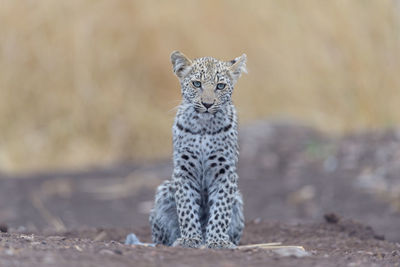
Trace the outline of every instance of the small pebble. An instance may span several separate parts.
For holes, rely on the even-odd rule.
[[[257,217],[259,218],[254,219],[253,223],[254,221],[254,224],[259,224],[261,222],[261,218]]]
[[[13,256],[14,254],[14,249],[7,249],[5,252],[5,254],[9,256]]]
[[[30,242],[34,241],[34,236],[33,234],[31,235],[20,235],[20,238],[25,240],[26,241]]]
[[[115,251],[114,249],[114,253],[118,255],[122,255],[124,253],[120,250],[116,249]]]
[[[107,249],[103,249],[99,251],[100,254],[105,255],[112,255],[116,254],[112,251]]]
[[[385,240],[385,236],[383,235],[375,234],[374,237],[375,239],[380,240]]]
[[[2,223],[0,225],[0,232],[7,233],[8,231],[8,226],[6,224]]]
[[[291,248],[283,248],[275,249],[272,251],[279,255],[285,257],[293,256],[296,257],[301,257],[310,256],[310,253],[304,250],[304,249],[293,247],[289,247]]]
[[[62,236],[50,236],[46,238],[53,241],[62,241],[66,240],[66,237]]]
[[[325,214],[324,217],[325,221],[328,223],[336,224],[337,223],[340,221],[340,217],[334,213],[327,213],[329,214]]]

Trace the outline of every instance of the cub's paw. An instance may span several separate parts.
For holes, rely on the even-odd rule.
[[[179,238],[174,242],[172,246],[174,247],[178,247],[191,248],[198,248],[202,246],[203,242],[201,238],[186,238],[183,237]]]
[[[227,240],[211,240],[213,241],[208,241],[206,245],[208,247],[206,248],[215,249],[235,249],[237,246],[231,242]]]

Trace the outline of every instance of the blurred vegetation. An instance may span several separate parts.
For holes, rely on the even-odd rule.
[[[50,168],[72,168],[130,160],[145,160],[171,156],[171,125],[180,97],[178,82],[172,72],[169,57],[171,51],[180,50],[190,57],[212,56],[228,60],[247,52],[249,74],[241,78],[234,96],[242,123],[260,118],[275,117],[291,118],[336,133],[373,127],[385,127],[400,123],[400,18],[400,9],[390,0],[369,1],[365,0],[305,1],[278,0],[228,1],[176,1],[76,0],[62,1],[2,0],[0,7],[0,171],[29,171]]]

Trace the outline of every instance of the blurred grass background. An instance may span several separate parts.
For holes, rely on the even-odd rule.
[[[169,57],[171,51],[180,50],[190,57],[212,56],[222,59],[229,60],[243,53],[247,53],[249,74],[241,77],[234,97],[242,124],[255,119],[279,117],[289,118],[335,133],[372,128],[393,126],[400,123],[400,10],[393,0],[277,1],[270,0],[238,1],[179,1],[73,0],[65,1],[1,0],[0,8],[0,171],[20,172],[59,168],[75,168],[123,161],[156,159],[171,156],[171,126],[180,97],[178,82],[172,72]]]

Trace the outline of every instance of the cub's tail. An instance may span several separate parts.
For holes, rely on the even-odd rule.
[[[139,239],[134,233],[129,233],[131,234],[128,234],[125,241],[125,245],[138,245],[150,247],[155,247],[155,244],[151,243],[142,243]]]

